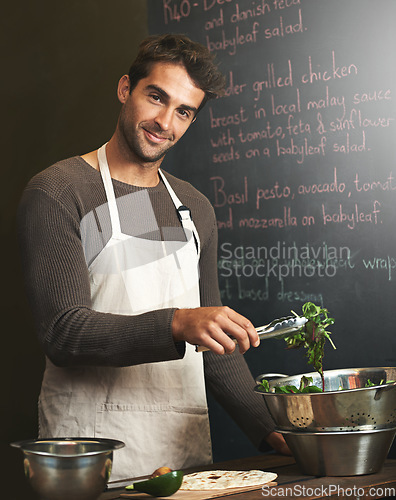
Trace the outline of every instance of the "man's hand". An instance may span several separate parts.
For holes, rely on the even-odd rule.
[[[175,312],[172,325],[173,337],[175,341],[185,341],[193,345],[199,345],[207,347],[212,351],[218,354],[230,353],[234,351],[236,346],[234,342],[230,337],[231,335],[238,343],[240,352],[244,353],[252,346],[257,347],[260,343],[258,335],[251,322],[246,318],[227,306],[220,307],[203,307],[192,309],[180,309]]]
[[[282,435],[282,434],[279,433],[274,431],[267,436],[265,440],[275,451],[283,455],[291,456],[292,454]]]

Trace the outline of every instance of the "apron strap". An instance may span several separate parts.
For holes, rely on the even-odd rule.
[[[113,236],[117,238],[122,236],[119,215],[111,177],[106,154],[106,143],[98,149],[98,158],[99,166],[108,202]],[[158,172],[176,208],[180,220],[187,238],[186,228],[191,232],[194,238],[198,256],[200,253],[200,239],[194,223],[193,223],[190,210],[185,206],[181,202],[172,188],[162,171],[159,168]]]
[[[100,171],[102,178],[105,190],[109,208],[112,231],[114,237],[121,237],[121,229],[117,205],[112,182],[108,165],[106,154],[106,143],[102,147],[98,149],[98,158]]]
[[[194,238],[198,256],[199,256],[200,252],[200,241],[199,236],[194,223],[193,222],[190,209],[184,205],[182,203],[170,185],[164,174],[162,172],[159,168],[158,172],[167,189],[176,208],[180,220],[184,230],[187,237],[186,229],[190,230]]]

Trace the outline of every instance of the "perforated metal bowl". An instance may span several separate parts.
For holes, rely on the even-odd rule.
[[[261,375],[256,379],[257,385],[254,390],[263,396],[269,411],[278,429],[286,431],[319,432],[367,431],[381,429],[388,429],[396,427],[396,383],[385,385],[379,385],[383,381],[396,380],[396,367],[376,367],[372,368],[359,368],[325,371],[325,393],[289,394],[267,393],[263,392],[259,384],[268,374]],[[312,377],[314,385],[321,387],[321,379],[318,373],[314,372],[275,379],[269,382],[270,388],[286,385],[294,385],[298,387],[302,376]],[[368,380],[377,385],[365,388]]]

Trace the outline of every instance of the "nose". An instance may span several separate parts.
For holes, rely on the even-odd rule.
[[[168,130],[171,128],[173,117],[173,113],[172,109],[169,108],[165,106],[165,107],[161,108],[156,117],[155,120],[157,124],[161,129],[162,130]]]

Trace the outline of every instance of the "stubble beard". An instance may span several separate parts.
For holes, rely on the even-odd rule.
[[[155,126],[144,122],[137,125],[136,129],[132,131],[129,129],[127,130],[121,123],[120,130],[126,144],[131,154],[143,164],[146,164],[151,167],[155,163],[160,162],[166,154],[176,143],[169,139],[165,144],[156,146],[155,144],[151,145],[147,143],[144,130],[152,131],[154,133],[161,136],[161,130],[155,130]]]

